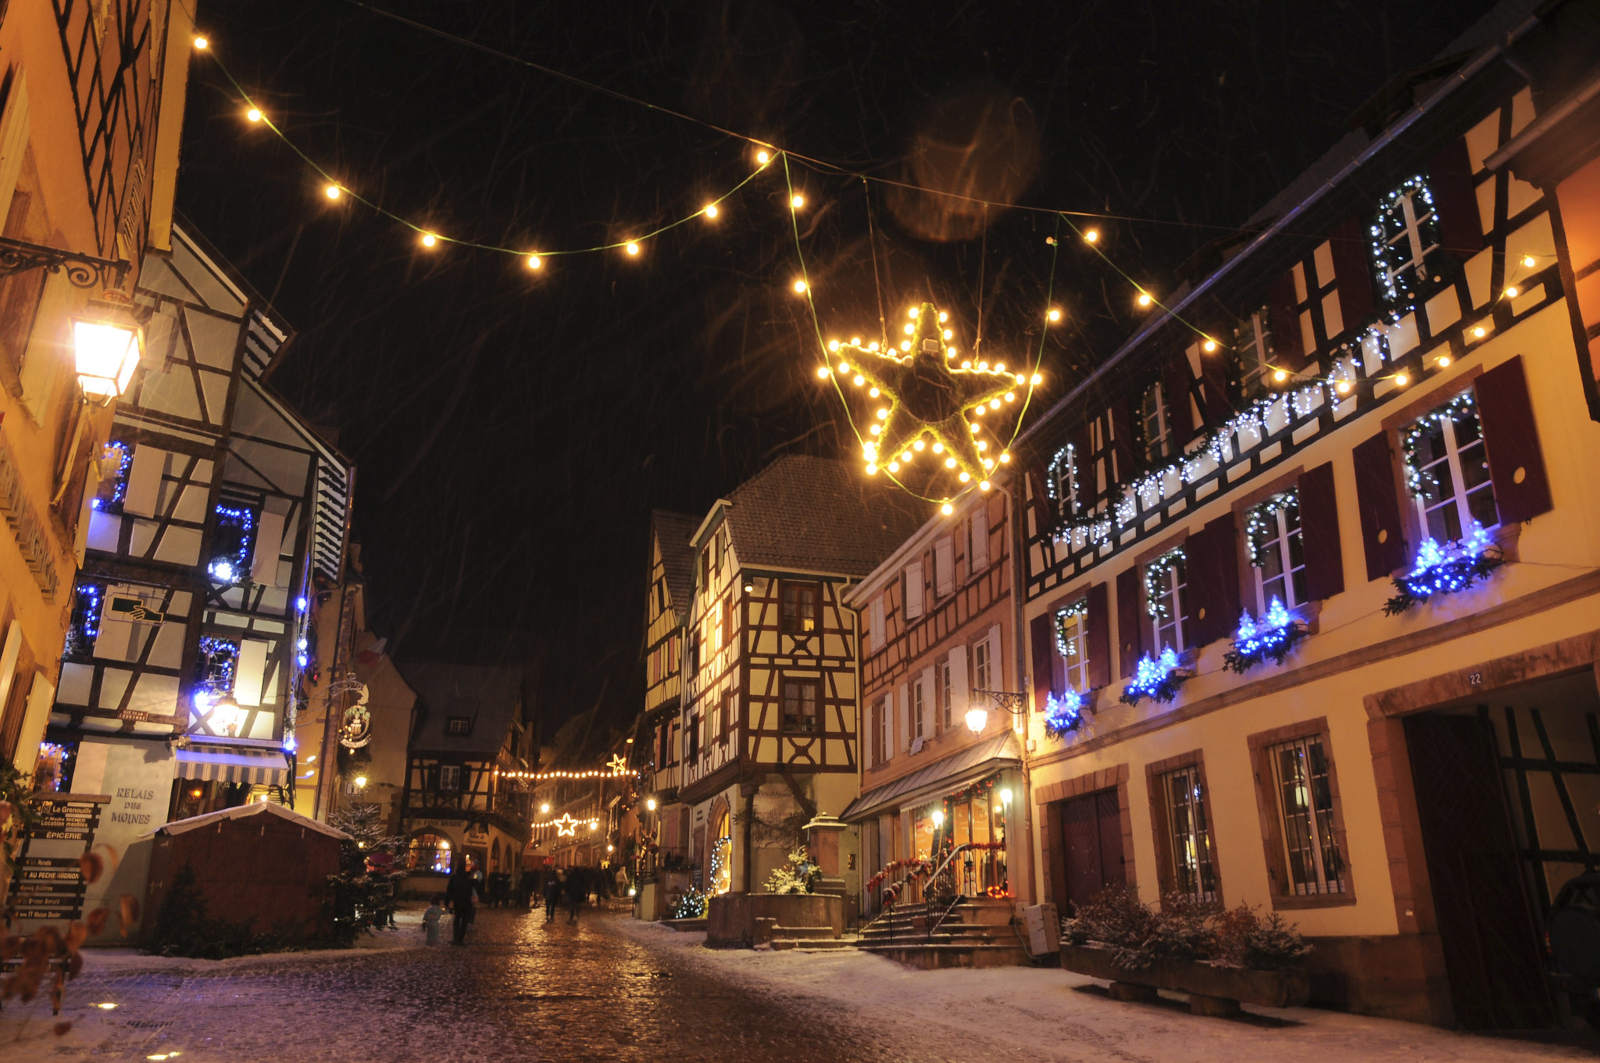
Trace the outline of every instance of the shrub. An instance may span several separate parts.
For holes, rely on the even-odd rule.
[[[1295,967],[1312,950],[1297,930],[1286,922],[1278,912],[1271,912],[1264,921],[1249,906],[1240,904],[1237,908],[1221,913],[1216,917],[1217,948],[1214,960],[1220,965],[1253,969],[1277,970]]]
[[[1152,912],[1128,887],[1112,887],[1078,908],[1076,917],[1062,920],[1063,937],[1072,945],[1098,944],[1110,949],[1114,963],[1136,971],[1161,960],[1209,962],[1222,966],[1269,970],[1293,968],[1312,950],[1296,929],[1274,911],[1264,921],[1247,905],[1228,910],[1177,892],[1166,895],[1161,910]]]

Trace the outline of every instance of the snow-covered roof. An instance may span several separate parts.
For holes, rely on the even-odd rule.
[[[344,832],[296,812],[282,805],[270,802],[254,802],[167,823],[155,830],[152,835],[177,835],[229,820],[240,820],[256,816],[267,815],[283,819],[295,825],[341,840],[351,840],[351,836]]]

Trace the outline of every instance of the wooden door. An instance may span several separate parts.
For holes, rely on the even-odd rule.
[[[1057,898],[1058,909],[1065,915],[1110,885],[1125,883],[1121,822],[1117,791],[1113,788],[1059,802],[1060,839],[1063,856],[1063,887]]]
[[[1419,822],[1444,958],[1457,1024],[1469,1029],[1522,1028],[1548,1025],[1555,1020],[1543,960],[1508,815],[1493,731],[1487,720],[1473,716],[1425,713],[1405,718],[1405,731],[1413,774]]]

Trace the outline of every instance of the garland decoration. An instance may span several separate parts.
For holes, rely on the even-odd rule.
[[[1294,645],[1309,633],[1308,628],[1291,614],[1279,598],[1273,597],[1265,614],[1258,622],[1248,611],[1243,612],[1230,649],[1224,654],[1224,668],[1241,675],[1255,665],[1269,659],[1280,665]]]
[[[1058,513],[1063,513],[1063,503],[1070,503],[1074,512],[1078,509],[1080,497],[1075,444],[1068,443],[1056,451],[1049,462],[1046,483],[1047,492]],[[1066,490],[1061,491],[1063,480]]]
[[[1068,637],[1068,631],[1087,615],[1088,602],[1086,597],[1078,600],[1055,612],[1053,620],[1057,652],[1063,659],[1077,656],[1077,636]]]
[[[700,918],[707,915],[709,900],[714,894],[710,888],[689,887],[672,911],[670,919],[685,919]],[[710,883],[716,882],[724,859],[724,850],[731,847],[732,838],[719,838],[712,849],[709,869],[706,881]]]
[[[1474,521],[1466,538],[1441,545],[1431,537],[1424,540],[1411,571],[1392,579],[1397,593],[1385,603],[1385,615],[1399,615],[1436,595],[1461,591],[1484,579],[1504,562],[1503,553],[1479,522]]]
[[[1144,574],[1146,609],[1148,615],[1159,623],[1171,619],[1170,612],[1161,597],[1163,580],[1170,571],[1178,573],[1180,583],[1184,581],[1186,553],[1181,545],[1166,552],[1145,567]]]
[[[1274,539],[1277,528],[1276,514],[1281,511],[1286,513],[1291,521],[1298,522],[1298,489],[1291,489],[1275,495],[1250,509],[1246,519],[1246,534],[1250,564],[1257,568],[1263,567],[1265,560],[1263,553],[1266,543]]]
[[[1044,724],[1045,732],[1049,737],[1061,740],[1082,726],[1086,703],[1083,695],[1073,690],[1068,690],[1058,698],[1053,692],[1047,698]]]
[[[1180,687],[1191,675],[1180,668],[1177,653],[1170,647],[1164,647],[1154,659],[1148,654],[1144,655],[1137,664],[1133,681],[1124,688],[1119,700],[1129,705],[1135,705],[1142,699],[1147,697],[1159,703],[1167,703],[1173,701]]]
[[[1469,433],[1476,438],[1481,437],[1481,425],[1475,403],[1475,393],[1469,388],[1446,403],[1410,424],[1402,434],[1403,459],[1407,489],[1413,497],[1423,498],[1429,489],[1438,490],[1438,480],[1430,473],[1425,473],[1419,451],[1422,441],[1446,420],[1464,426],[1470,425]]]
[[[1369,230],[1371,241],[1370,251],[1377,284],[1388,306],[1391,321],[1398,322],[1404,314],[1415,309],[1420,293],[1419,279],[1425,279],[1424,263],[1414,259],[1407,213],[1415,226],[1417,245],[1424,255],[1439,247],[1439,226],[1431,189],[1421,174],[1409,178],[1385,197]]]

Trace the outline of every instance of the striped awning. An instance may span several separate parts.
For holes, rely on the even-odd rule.
[[[177,750],[177,776],[182,779],[263,785],[287,785],[288,765],[283,753],[274,749],[227,745],[194,744]]]

